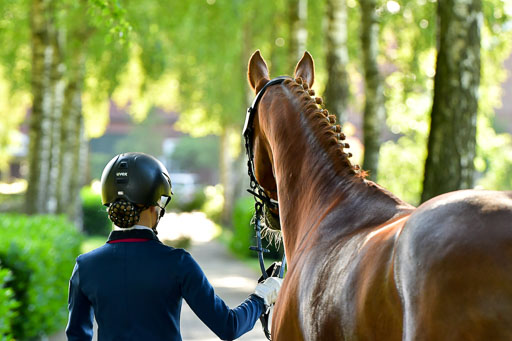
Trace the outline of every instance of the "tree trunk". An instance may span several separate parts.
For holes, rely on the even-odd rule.
[[[53,50],[49,35],[49,0],[32,0],[30,17],[32,46],[32,89],[33,101],[29,132],[29,152],[28,159],[29,165],[28,186],[26,194],[26,209],[28,214],[45,213],[46,209],[46,202],[49,178],[49,167],[51,151],[51,116],[50,118],[52,92],[50,86],[50,80]]]
[[[377,177],[380,142],[380,136],[381,128],[385,123],[385,111],[381,76],[380,76],[377,63],[379,29],[376,12],[376,0],[360,0],[362,23],[362,28],[361,37],[363,57],[365,85],[365,103],[363,123],[364,143],[364,151],[363,168],[370,172],[369,178],[375,181]]]
[[[54,53],[53,54],[54,57],[52,62],[50,84],[52,103],[50,114],[51,124],[51,144],[49,168],[48,188],[45,211],[53,214],[57,212],[58,198],[57,184],[61,175],[59,171],[59,167],[62,149],[61,136],[61,126],[64,97],[65,84],[64,75],[66,67],[63,56],[64,45],[64,35],[61,28],[57,29],[54,23],[54,18],[52,18],[52,29],[50,32],[50,39]],[[55,9],[51,7],[51,13],[54,17]]]
[[[233,207],[233,183],[231,182],[232,176],[232,168],[233,158],[231,157],[230,144],[230,138],[229,138],[231,131],[230,127],[225,127],[222,132],[220,136],[220,167],[219,171],[220,181],[223,187],[224,194],[223,192],[224,201],[222,213],[221,218],[222,223],[226,224],[230,224]]]
[[[79,198],[79,194],[83,181],[84,169],[80,167],[81,157],[81,146],[84,133],[81,96],[84,79],[85,59],[85,54],[82,47],[72,51],[70,76],[66,90],[62,126],[61,142],[63,147],[60,162],[60,180],[58,185],[59,199],[59,212],[67,214],[69,218],[73,221],[77,219],[76,202]]]
[[[482,19],[481,0],[464,1],[458,0],[444,0],[438,2],[438,53],[435,80],[434,97],[431,118],[431,125],[428,143],[428,154],[425,166],[425,173],[423,185],[422,202],[440,194],[459,189],[471,188],[473,184],[473,179],[476,138],[476,123],[478,104],[478,89],[480,81],[480,27]]]
[[[77,177],[72,177],[71,186],[71,204],[74,205],[74,210],[70,213],[68,213],[75,223],[76,227],[83,228],[83,217],[82,204],[80,195],[80,191],[84,184],[86,177],[89,152],[89,147],[88,140],[85,133],[85,128],[84,121],[81,109],[81,93],[80,91],[79,102],[79,114],[76,118],[76,122],[78,134],[78,152],[74,154],[73,166],[76,171]]]
[[[336,115],[340,123],[346,122],[347,116],[347,111],[349,94],[348,75],[346,69],[348,62],[347,37],[347,12],[345,0],[327,0],[326,13],[327,22],[326,29],[326,49],[327,83],[324,91],[325,103],[326,107],[332,114]]]
[[[307,19],[307,0],[289,0],[289,38],[290,42],[289,49],[289,59],[290,57],[289,65],[295,65],[306,49],[307,35],[306,21]]]

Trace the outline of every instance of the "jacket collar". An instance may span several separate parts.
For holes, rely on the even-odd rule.
[[[152,231],[145,229],[133,229],[135,230],[122,231],[116,230],[111,232],[110,234],[107,242],[124,239],[146,239],[159,241],[159,240],[155,233]]]

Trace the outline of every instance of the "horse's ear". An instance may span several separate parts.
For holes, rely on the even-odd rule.
[[[261,55],[259,50],[256,50],[251,57],[249,61],[248,68],[248,81],[252,89],[257,93],[269,80],[269,74],[267,65],[265,61]]]
[[[305,51],[303,56],[296,66],[294,75],[295,79],[299,77],[306,81],[310,89],[313,85],[314,81],[314,62],[312,57],[309,52]]]

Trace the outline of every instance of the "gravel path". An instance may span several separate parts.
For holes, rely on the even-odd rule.
[[[197,244],[193,245],[189,251],[199,264],[214,287],[217,294],[220,297],[231,307],[235,307],[248,297],[247,296],[253,292],[259,274],[242,263],[236,260],[226,251],[225,247],[216,241]],[[181,323],[182,334],[183,340],[203,340],[201,341],[219,340],[195,315],[185,303],[182,310]],[[258,321],[252,330],[237,340],[252,341],[266,341],[260,322]]]

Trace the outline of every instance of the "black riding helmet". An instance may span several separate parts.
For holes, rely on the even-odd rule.
[[[106,166],[103,171],[101,179],[102,193],[102,204],[107,206],[116,201],[122,199],[135,204],[139,204],[146,207],[153,206],[159,206],[164,209],[171,199],[172,191],[171,181],[167,170],[161,162],[152,156],[142,153],[131,152],[133,153],[126,153],[115,156]]]

